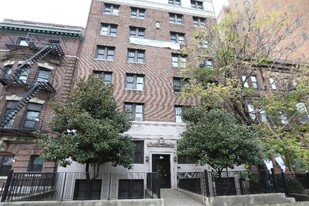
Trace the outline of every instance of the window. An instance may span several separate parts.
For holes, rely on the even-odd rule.
[[[43,159],[42,159],[37,155],[33,155],[30,157],[30,161],[28,167],[28,171],[35,172],[41,172],[43,168],[43,163],[44,163]]]
[[[196,27],[205,27],[206,23],[206,19],[205,18],[197,17],[193,17],[193,26]]]
[[[128,114],[131,121],[143,121],[144,105],[142,104],[129,103],[125,103],[125,110]]]
[[[301,122],[309,122],[309,116],[308,111],[305,104],[301,102],[297,103],[296,106],[297,110],[301,116],[300,119],[301,117]]]
[[[243,75],[242,78],[243,86],[246,88],[253,87],[251,88],[258,89],[258,84],[257,77],[254,75],[249,76]]]
[[[279,117],[281,121],[281,123],[285,125],[288,124],[288,119],[286,114],[280,111],[279,113]]]
[[[133,163],[138,163],[143,164],[144,162],[144,141],[134,141],[135,147],[133,161]]]
[[[0,156],[0,176],[8,176],[9,172],[12,168],[13,160],[14,160],[14,156]]]
[[[145,28],[137,27],[130,27],[129,36],[132,37],[141,38],[145,38]]]
[[[117,36],[117,25],[115,24],[108,24],[102,23],[101,26],[100,33],[101,35],[110,36]]]
[[[271,89],[276,90],[277,89],[276,82],[274,78],[271,77],[269,78]]]
[[[254,121],[256,120],[256,112],[254,106],[251,104],[247,104],[247,107],[250,118]]]
[[[74,194],[73,200],[100,200],[101,198],[102,179],[92,179],[89,186],[90,186],[90,189],[86,187],[87,183],[85,179],[76,179],[75,183]],[[90,195],[88,190],[92,191],[91,192]]]
[[[14,117],[10,119],[10,121],[6,124],[4,128],[13,128],[14,121],[15,117],[15,115],[11,114],[10,113],[11,109],[13,108],[15,103],[17,102],[14,101],[8,101],[6,106],[5,117],[9,116],[13,116]],[[13,113],[15,113],[14,111]]]
[[[258,88],[258,86],[257,77],[255,75],[251,75],[253,76],[250,76],[251,84],[252,87],[256,89]]]
[[[213,68],[213,63],[211,59],[206,59],[204,60],[200,63],[200,67],[204,67]]]
[[[268,122],[268,120],[265,109],[261,108],[259,111],[260,117],[262,122]]]
[[[143,19],[145,18],[145,14],[146,10],[141,8],[139,8],[131,7],[131,18],[136,18]]]
[[[23,128],[30,129],[35,129],[36,125],[38,119],[40,114],[41,106],[40,104],[35,104],[29,103],[27,109],[23,124]]]
[[[186,56],[182,56],[181,54],[172,54],[172,66],[175,67],[182,67],[182,68],[186,67],[187,60]]]
[[[172,32],[170,33],[171,41],[171,42],[176,43],[183,44],[181,45],[185,44],[185,34],[183,33]]]
[[[295,21],[296,27],[299,28],[302,24],[302,22],[298,17]]]
[[[143,199],[144,197],[144,180],[142,179],[119,179],[118,199]]]
[[[183,86],[189,83],[188,80],[189,79],[186,79],[174,77],[173,80],[173,84],[174,92],[181,92]]]
[[[10,66],[6,66],[5,65],[4,70],[3,78],[9,78],[11,74],[13,69],[12,70],[12,65],[8,65]]]
[[[305,41],[309,39],[309,38],[307,33],[302,33],[303,40]]]
[[[96,58],[100,60],[114,60],[115,51],[115,47],[99,46],[97,46],[97,51]]]
[[[38,74],[37,76],[37,80],[35,81],[40,82],[48,82],[51,74],[51,70],[47,70],[43,68],[39,68]]]
[[[104,14],[119,15],[119,10],[120,6],[119,5],[111,4],[104,4],[105,6],[103,14],[104,12]]]
[[[126,89],[131,90],[144,90],[144,75],[131,74],[127,74],[126,77]]]
[[[18,38],[17,43],[18,45],[23,46],[28,46],[28,43],[26,38]]]
[[[145,61],[145,52],[144,50],[132,49],[128,49],[128,62],[133,63],[144,63]]]
[[[203,10],[203,3],[204,2],[200,1],[191,0],[191,8],[193,8]]]
[[[182,117],[181,115],[184,108],[183,106],[175,106],[175,115],[176,119],[175,117],[176,123],[182,123],[183,122]]]
[[[171,13],[169,15],[169,23],[178,24],[183,24],[183,15],[179,14]]]
[[[93,72],[95,77],[97,78],[101,78],[102,79],[104,84],[106,85],[110,85],[112,82],[112,72],[105,72],[99,71],[95,71]]]
[[[24,83],[26,83],[29,75],[30,73],[30,66],[28,65],[23,66],[20,70],[21,70],[21,72],[19,78],[20,81]]]
[[[181,0],[168,0],[168,4],[179,6],[181,6]]]

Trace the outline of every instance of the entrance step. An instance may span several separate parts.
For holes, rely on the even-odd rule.
[[[161,197],[164,201],[164,206],[202,206],[204,205],[196,201],[187,195],[175,189],[161,189]]]

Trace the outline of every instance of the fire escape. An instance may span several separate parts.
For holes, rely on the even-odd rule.
[[[23,95],[9,110],[4,117],[0,117],[0,128],[4,128],[16,115],[25,105],[27,105],[31,98],[35,97],[38,91],[43,90],[50,93],[55,92],[55,90],[52,85],[48,82],[44,81],[40,81],[34,80],[31,84],[27,84],[19,78],[20,76],[35,64],[48,55],[54,56],[61,59],[64,55],[61,45],[62,42],[60,37],[54,36],[41,35],[28,33],[27,37],[25,39],[29,47],[35,52],[31,57],[27,58],[16,68],[12,71],[10,75],[0,77],[0,83],[4,86],[22,86],[26,88],[26,91]],[[6,46],[10,51],[22,47],[17,44],[6,44]]]

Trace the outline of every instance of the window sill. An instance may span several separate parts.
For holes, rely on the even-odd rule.
[[[115,60],[102,59],[94,58],[95,60],[100,61],[104,61],[113,62]]]
[[[105,13],[103,12],[104,15],[115,16],[121,16],[118,14],[111,14]]]
[[[136,19],[145,20],[145,18],[133,17],[129,17],[132,19]]]
[[[146,90],[141,90],[133,89],[129,89],[125,88],[125,91],[133,91],[144,92]]]
[[[100,34],[99,35],[99,36],[106,37],[111,37],[116,38],[117,36],[108,35]]]
[[[127,63],[132,64],[138,64],[145,65],[147,63],[143,62],[144,63],[136,62],[131,62],[127,61]]]
[[[0,180],[7,180],[8,177],[6,176],[0,176]]]

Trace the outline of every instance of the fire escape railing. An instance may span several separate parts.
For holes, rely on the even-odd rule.
[[[26,39],[29,47],[36,53],[27,59],[15,69],[13,71],[9,76],[0,78],[0,83],[5,86],[20,85],[27,85],[20,78],[21,74],[25,72],[27,69],[31,68],[34,64],[42,59],[49,54],[56,56],[60,58],[64,56],[64,53],[60,44],[62,40],[58,37],[46,40],[46,36],[39,35],[33,34],[28,34]],[[44,90],[48,92],[56,92],[52,86],[49,82],[38,81],[34,80],[28,87],[28,88],[20,100],[14,104],[12,108],[8,111],[4,117],[0,118],[0,128],[6,126],[16,115],[25,105],[27,105],[31,98],[33,98],[39,90]],[[7,45],[8,48],[11,48],[15,45]],[[45,36],[45,39],[41,38]]]

